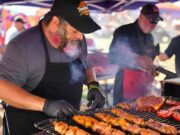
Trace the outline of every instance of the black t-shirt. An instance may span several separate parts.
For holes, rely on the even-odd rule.
[[[136,21],[133,23],[121,26],[115,30],[113,37],[113,39],[110,46],[109,53],[109,57],[110,63],[120,65],[121,68],[137,68],[137,57],[140,55],[144,55],[152,57],[154,52],[155,47],[154,44],[154,40],[151,34],[149,33],[147,34],[145,33],[139,28],[138,21]]]
[[[178,75],[179,77],[180,75],[180,35],[178,36],[173,38],[165,52],[166,55],[167,53],[168,57],[172,57],[170,56],[175,55],[175,60],[176,72]]]

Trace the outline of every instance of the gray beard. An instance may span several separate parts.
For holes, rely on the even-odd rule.
[[[59,50],[63,50],[61,49],[63,48],[67,45],[67,41],[68,42],[66,37],[67,33],[65,27],[63,26],[59,28],[59,33],[62,39],[62,40],[58,48]]]

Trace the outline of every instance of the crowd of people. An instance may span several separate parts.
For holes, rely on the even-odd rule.
[[[28,134],[32,134],[39,131],[32,125],[36,122],[52,117],[72,116],[80,109],[83,85],[86,85],[88,89],[87,98],[89,107],[93,110],[98,109],[103,107],[105,103],[105,98],[102,93],[102,90],[96,77],[96,73],[94,69],[93,61],[88,57],[86,39],[84,34],[92,33],[102,28],[89,16],[89,10],[85,2],[80,0],[55,0],[49,12],[40,20],[38,25],[25,30],[24,26],[24,22],[22,18],[14,18],[14,23],[9,29],[6,34],[5,41],[6,49],[0,62],[0,88],[1,86],[0,98],[5,104],[6,119],[4,116],[3,131],[4,135],[12,133],[15,135]],[[159,21],[163,21],[158,7],[152,4],[148,4],[143,7],[137,20],[133,23],[121,26],[114,31],[113,38],[110,46],[108,55],[110,63],[118,66],[118,70],[115,76],[113,102],[115,106],[118,102],[131,100],[148,94],[148,86],[151,85],[154,78],[153,74],[156,70],[156,66],[152,63],[157,55],[160,60],[165,60],[169,58],[174,54],[176,55],[176,68],[178,76],[179,74],[179,57],[178,48],[179,36],[173,39],[166,51],[160,54],[159,50],[155,47],[154,40],[151,31],[155,29]]]

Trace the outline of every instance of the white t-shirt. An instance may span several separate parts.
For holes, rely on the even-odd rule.
[[[7,31],[5,37],[5,43],[4,41],[5,45],[7,45],[10,40],[16,36],[19,32],[15,26],[13,24]]]

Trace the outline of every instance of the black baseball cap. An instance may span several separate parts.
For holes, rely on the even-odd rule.
[[[19,22],[24,24],[26,22],[20,17],[15,17],[14,20],[14,22]]]
[[[101,28],[97,23],[93,21],[91,17],[89,15],[89,10],[86,4],[83,0],[55,0],[51,8],[50,12],[51,12],[55,15],[59,16],[63,18],[71,25],[78,30],[83,33],[91,33]]]
[[[152,22],[157,23],[159,21],[163,21],[163,19],[160,15],[159,9],[156,5],[150,4],[148,4],[144,6],[143,7],[141,11],[141,14],[145,15],[147,19],[151,21]]]

